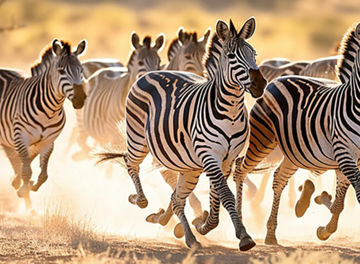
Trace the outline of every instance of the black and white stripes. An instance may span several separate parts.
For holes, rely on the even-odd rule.
[[[53,148],[53,142],[59,134],[64,126],[65,122],[65,114],[63,108],[63,104],[66,97],[72,101],[74,108],[79,108],[84,105],[85,95],[80,85],[82,78],[82,68],[77,56],[83,53],[87,42],[82,41],[78,46],[75,52],[71,52],[69,43],[54,40],[51,47],[46,50],[43,55],[40,63],[32,69],[33,76],[29,78],[17,78],[10,82],[8,86],[2,91],[0,105],[0,141],[14,169],[16,176],[12,184],[17,190],[23,180],[23,185],[18,191],[18,195],[25,198],[28,207],[30,206],[29,189],[36,191],[47,178],[47,163]],[[30,179],[32,173],[30,165],[32,160],[40,153],[41,172],[38,181],[35,185],[31,185]]]

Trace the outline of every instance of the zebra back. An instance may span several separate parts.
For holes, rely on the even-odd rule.
[[[85,61],[82,61],[82,66],[84,70],[83,75],[84,73],[84,78],[87,79],[93,74],[97,71],[104,68],[113,67],[124,67],[124,65],[116,59],[110,58],[98,58],[94,59],[90,59]]]

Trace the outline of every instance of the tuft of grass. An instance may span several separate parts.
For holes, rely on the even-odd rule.
[[[319,251],[315,252],[310,252],[300,249],[298,249],[288,254],[284,252],[279,252],[278,254],[269,256],[263,259],[250,259],[250,264],[275,264],[273,263],[281,264],[296,263],[319,264],[350,264],[355,263],[355,259],[350,257],[341,256],[339,253],[333,252],[330,254]]]

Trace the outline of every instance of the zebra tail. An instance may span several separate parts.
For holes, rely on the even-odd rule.
[[[103,162],[116,159],[123,158],[126,163],[126,159],[127,155],[126,153],[121,153],[107,152],[104,152],[95,154],[98,158],[96,164],[99,164]]]

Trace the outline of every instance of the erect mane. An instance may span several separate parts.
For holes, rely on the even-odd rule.
[[[357,23],[354,23],[347,31],[341,41],[339,51],[339,55],[342,55],[340,59],[338,59],[337,68],[337,74],[342,83],[347,81],[346,77],[350,77],[354,63],[355,57],[360,45],[359,40],[358,41],[354,34]]]
[[[173,38],[172,43],[171,41],[167,54],[169,62],[170,61],[176,53],[180,46],[179,38],[178,37],[174,39]]]
[[[43,67],[46,66],[46,63],[51,61],[54,57],[52,46],[53,45],[49,45],[45,47],[41,53],[40,58],[41,56],[40,62],[39,62],[35,64],[31,67],[31,75],[33,76],[43,71]],[[68,55],[72,54],[71,53],[71,47],[70,43],[65,41],[61,40],[61,43],[63,47],[63,51],[62,52]]]
[[[219,47],[221,47],[217,34],[214,34],[210,41],[208,42],[207,46],[206,51],[203,57],[203,65],[205,65],[206,73],[207,71],[208,75],[213,76],[214,71],[214,67],[216,68],[217,63],[218,65],[218,58],[220,55]]]
[[[41,69],[44,63],[51,60],[53,57],[53,55],[52,46],[50,45],[46,47],[42,53],[40,62],[39,62],[35,64],[31,67],[31,75],[34,76],[34,74],[38,73]]]

